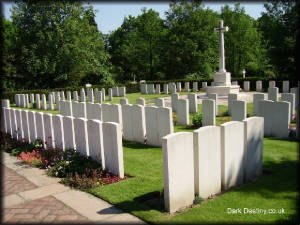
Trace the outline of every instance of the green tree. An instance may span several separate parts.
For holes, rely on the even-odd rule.
[[[122,80],[132,80],[134,75],[138,80],[145,79],[155,79],[159,77],[159,65],[161,49],[161,38],[165,30],[163,22],[158,13],[151,9],[147,11],[144,7],[142,10],[142,14],[136,17],[131,16],[125,17],[122,25],[115,31],[110,34],[109,39],[109,51],[112,56],[112,62],[115,67],[115,73],[121,75],[116,78]]]
[[[169,11],[166,12],[166,24],[168,28],[168,33],[165,37],[164,46],[164,53],[162,57],[161,68],[169,79],[174,78],[183,78],[194,73],[195,77],[210,77],[217,70],[218,62],[218,38],[217,34],[213,32],[214,28],[218,25],[218,14],[209,9],[204,9],[200,2],[183,2],[171,2]]]
[[[299,79],[296,72],[296,68],[298,63],[296,59],[297,52],[299,51],[296,46],[297,35],[299,35],[299,1],[277,1],[270,1],[264,5],[266,10],[258,20],[258,27],[267,43],[268,51],[268,56],[270,57],[272,65],[276,68],[276,73],[277,77],[286,78],[284,79],[290,78]]]
[[[262,41],[262,36],[258,31],[256,27],[256,21],[251,17],[245,13],[245,9],[237,3],[232,10],[228,5],[222,7],[220,16],[224,21],[224,25],[229,27],[229,31],[225,33],[225,46],[226,68],[234,76],[241,76],[244,68],[247,72],[250,76],[258,76],[263,75],[262,72],[268,69],[268,60],[266,56],[266,49]]]
[[[16,73],[22,76],[18,80],[19,86],[25,88],[47,88],[62,87],[82,84],[87,81],[92,83],[101,84],[112,83],[110,72],[109,56],[105,51],[102,36],[98,31],[94,21],[95,14],[92,6],[84,7],[81,2],[33,1],[16,2],[12,9],[12,21],[16,31],[17,37],[14,41],[15,49],[15,57]]]

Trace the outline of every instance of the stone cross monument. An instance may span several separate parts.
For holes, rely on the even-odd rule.
[[[226,32],[230,29],[227,26],[223,27],[223,20],[219,20],[219,27],[214,29],[215,32],[219,32],[219,71],[214,74],[214,82],[212,82],[211,86],[206,87],[207,94],[212,93],[217,93],[219,97],[220,96],[226,96],[230,93],[239,93],[239,86],[237,85],[231,85],[231,74],[225,70],[225,60],[224,39],[224,32]]]
[[[219,27],[214,29],[215,32],[219,32],[219,43],[220,41],[219,50],[219,72],[222,73],[226,72],[225,65],[225,59],[224,42],[224,32],[227,32],[229,30],[228,26],[224,27],[223,26],[223,20],[220,20],[219,23]]]

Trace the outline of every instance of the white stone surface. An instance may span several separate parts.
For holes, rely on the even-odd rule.
[[[8,108],[4,108],[4,109],[6,124],[7,133],[11,135],[12,137],[12,132],[11,119],[10,110],[12,109]]]
[[[263,117],[251,117],[244,120],[244,124],[245,140],[244,139],[245,147],[245,161],[244,170],[245,168],[244,174],[246,182],[251,181],[258,177],[258,176],[262,175],[263,169],[263,150],[264,144],[263,146],[264,134],[264,121]]]
[[[133,137],[132,135],[132,140],[137,142],[144,143],[145,143],[146,129],[145,115],[145,111],[144,106],[138,105],[133,105],[132,108],[131,121],[132,131]]]
[[[72,103],[71,101],[60,101],[58,102],[59,106],[59,110],[61,115],[66,116],[73,116],[73,112],[72,108],[73,103],[75,103],[73,104],[77,104],[77,102],[75,102]]]
[[[84,88],[81,88],[80,93],[80,101],[82,102],[86,102],[86,97]]]
[[[295,99],[296,105],[295,106],[295,110],[297,110],[298,104],[296,103],[299,103],[299,88],[295,87],[297,88],[292,88],[290,89],[290,93],[294,93],[295,95]]]
[[[160,146],[158,134],[158,127],[157,120],[158,122],[157,111],[158,107],[152,106],[146,106],[145,109],[145,116],[146,130],[147,144],[149,145],[156,146]]]
[[[30,137],[29,123],[27,122],[29,122],[28,119],[28,111],[26,110],[22,110],[21,112],[22,120],[22,124],[24,137],[25,141],[29,143],[31,142]]]
[[[108,90],[108,100],[111,101],[113,100],[113,90],[114,89],[110,88]]]
[[[72,102],[72,109],[73,117],[77,118],[81,117],[82,118],[87,118],[86,109],[86,103],[84,102]]]
[[[167,212],[173,213],[184,208],[189,206],[193,204],[194,196],[195,192],[194,185],[194,167],[193,134],[189,132],[177,132],[179,133],[170,134],[166,136],[162,139],[163,158],[164,178],[164,198],[165,208]]]
[[[37,137],[36,128],[36,120],[35,118],[36,112],[32,111],[28,111],[28,122],[30,137],[30,142],[34,142]]]
[[[193,92],[198,92],[198,82],[193,82]]]
[[[34,94],[30,94],[30,103],[34,103],[35,101]]]
[[[271,87],[273,88],[268,88],[268,100],[274,101],[278,101],[278,97],[279,89],[276,87]]]
[[[16,141],[18,138],[18,130],[16,118],[15,109],[11,109],[10,111],[11,125],[12,132],[12,136]]]
[[[112,87],[113,98],[114,97],[118,97],[119,95],[118,87]]]
[[[293,93],[282,93],[281,96],[281,101],[291,102],[289,103],[291,103],[290,112],[290,116],[291,120],[292,120],[295,113],[295,94]]]
[[[20,94],[20,106],[22,107],[26,107],[25,100],[25,95],[24,94]]]
[[[7,133],[6,117],[5,111],[5,107],[1,107],[1,115],[0,113],[1,117],[1,130],[3,133]]]
[[[74,117],[66,116],[64,116],[63,119],[63,131],[65,147],[66,150],[71,149],[76,149],[75,137],[74,130]]]
[[[54,110],[54,105],[52,93],[50,93],[48,94],[49,104],[49,110]]]
[[[95,103],[99,103],[102,104],[103,100],[102,95],[102,91],[95,91]]]
[[[53,134],[55,146],[56,149],[59,149],[63,151],[65,150],[64,134],[63,119],[64,117],[61,115],[57,114],[52,116],[53,128]]]
[[[89,150],[89,154],[93,159],[101,164],[102,169],[105,169],[105,163],[104,152],[103,141],[102,122],[99,120],[88,120],[87,123],[88,140]]]
[[[189,100],[187,99],[179,99],[177,103],[177,113],[178,125],[189,125]]]
[[[55,148],[54,135],[53,123],[52,118],[53,115],[48,113],[47,113],[43,115],[44,128],[45,136],[45,144],[47,147],[48,148]]]
[[[264,118],[264,136],[271,136],[272,134],[272,123],[276,121],[273,121],[273,103],[275,102],[268,100],[262,100],[258,102],[258,116]]]
[[[73,91],[73,99],[74,101],[78,101],[79,100],[78,96],[78,92],[77,91]]]
[[[29,95],[27,94],[25,94],[25,107],[29,108]]]
[[[87,119],[91,119],[102,120],[102,113],[101,104],[97,103],[87,103],[86,106],[87,115]]]
[[[215,105],[215,100],[211,99],[204,99],[202,102],[202,126],[208,126],[215,125],[216,123]]]
[[[190,90],[189,86],[189,82],[185,82],[184,85],[184,90],[185,92],[189,92]]]
[[[43,147],[46,148],[45,141],[45,134],[44,125],[44,121],[43,119],[44,113],[40,112],[36,112],[35,116],[36,122],[36,132],[37,138],[41,139],[43,144]]]
[[[157,111],[158,115],[157,114],[158,121],[157,119],[158,127],[158,141],[160,147],[162,144],[162,138],[167,135],[173,133],[174,133],[174,128],[172,114],[172,109],[168,107],[158,107]]]
[[[43,110],[47,110],[47,106],[46,95],[44,94],[42,94],[42,108]]]
[[[124,86],[120,87],[119,88],[119,96],[121,97],[125,97],[126,95],[126,87]]]
[[[94,103],[94,93],[92,88],[90,88],[88,94],[88,100],[90,103]]]
[[[238,85],[238,81],[232,81],[232,85]]]
[[[276,82],[274,81],[269,81],[269,88],[275,88],[276,86]]]
[[[179,96],[179,94],[178,93],[175,93],[171,94],[171,102],[172,110],[173,112],[177,112],[177,107]]]
[[[37,109],[41,109],[40,95],[38,94],[36,94],[36,107]]]
[[[164,84],[164,94],[169,94],[169,89],[168,84]]]
[[[89,145],[88,140],[87,123],[87,119],[83,118],[74,118],[74,131],[75,135],[76,151],[80,153],[81,155],[85,156],[89,156]]]
[[[140,97],[141,98],[136,99],[136,104],[140,105],[145,106],[145,99]]]
[[[24,135],[22,123],[22,118],[21,111],[23,110],[16,109],[15,112],[17,127],[17,135],[18,133],[17,137],[19,141],[22,141],[24,137]]]
[[[250,81],[244,81],[244,83],[243,87],[244,91],[248,92],[249,90],[250,92]]]
[[[60,92],[55,92],[55,100],[56,106],[56,110],[59,110],[59,104],[58,104],[61,99],[60,98]]]
[[[124,140],[133,141],[133,128],[132,121],[133,123],[132,116],[132,105],[130,104],[123,104],[125,105],[121,105],[122,112],[123,128],[123,138]]]
[[[195,186],[195,194],[203,198],[207,198],[213,195],[217,194],[221,192],[221,130],[219,126],[206,126],[196,130],[193,132],[194,154],[194,164]]]
[[[102,100],[104,103],[105,99],[105,89],[103,88],[101,89],[102,95]]]
[[[262,92],[262,81],[256,81],[256,91],[258,92]]]
[[[103,140],[105,164],[106,169],[112,173],[122,178],[124,177],[124,165],[123,158],[122,137],[121,125],[113,122],[105,122],[102,124],[103,136]]]
[[[174,83],[170,83],[170,86],[169,84],[171,94],[177,93],[176,92],[176,84]]]
[[[207,86],[207,82],[202,82],[202,89],[205,91],[208,85]]]
[[[102,121],[105,122],[112,122],[119,123],[121,126],[122,128],[122,114],[121,105],[117,104],[102,104]]]
[[[189,106],[189,113],[196,113],[198,112],[197,101],[197,95],[194,93],[190,93],[188,94]]]
[[[165,103],[164,98],[156,98],[155,101],[155,106],[160,107],[165,107]]]
[[[259,115],[259,101],[264,100],[265,98],[263,93],[257,93],[259,94],[254,94],[253,97],[253,107],[254,115],[257,116]]]
[[[289,81],[283,81],[282,86],[282,93],[289,93]]]
[[[160,94],[160,84],[156,84],[155,87],[155,92],[156,94]]]
[[[232,102],[232,121],[242,121],[247,118],[247,113],[246,102],[242,100],[236,100]]]
[[[218,94],[216,93],[209,93],[208,95],[207,93],[208,99],[211,99],[215,101],[215,112],[217,116],[218,114]]]
[[[63,101],[65,100],[65,95],[64,91],[60,91],[60,100],[64,100]]]
[[[10,103],[9,99],[2,99],[1,102],[1,107],[11,108],[10,107]]]
[[[232,115],[231,111],[232,107],[232,103],[233,101],[238,100],[238,94],[233,93],[229,93],[231,94],[228,94],[228,114],[231,115]]]
[[[72,101],[72,96],[71,91],[67,91],[66,93],[67,97],[67,101]]]
[[[120,98],[120,103],[121,105],[128,104],[129,103],[127,98],[122,98],[121,100]]]
[[[244,123],[239,121],[230,121],[232,122],[227,122],[221,125],[221,180],[222,190],[228,190],[229,188],[243,184],[244,174]]]
[[[147,90],[147,84],[146,83],[142,83],[141,85],[140,83],[141,94],[147,94],[148,93]]]

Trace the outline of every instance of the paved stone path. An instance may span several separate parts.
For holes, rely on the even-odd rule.
[[[4,175],[2,179],[3,185],[2,193],[3,199],[2,223],[91,223],[101,223],[105,224],[112,223],[141,224],[146,224],[145,222],[130,214],[124,212],[110,204],[98,198],[87,193],[75,190],[58,183],[59,179],[57,178],[48,177],[43,170],[25,165],[15,158],[6,153],[2,152],[3,158],[1,166]]]

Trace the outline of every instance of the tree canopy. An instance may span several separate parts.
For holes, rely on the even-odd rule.
[[[96,11],[91,6],[75,1],[38,1],[27,0],[16,2],[12,9],[11,21],[2,19],[4,45],[2,47],[3,71],[3,81],[4,88],[17,89],[52,88],[81,85],[88,82],[94,84],[110,84],[136,80],[146,80],[211,78],[218,69],[218,50],[219,44],[218,35],[213,29],[218,26],[219,19],[224,19],[224,25],[229,27],[229,31],[225,33],[225,45],[226,69],[235,77],[242,77],[242,70],[246,69],[248,76],[253,76],[286,79],[297,79],[297,37],[299,37],[299,27],[298,2],[273,0],[265,4],[266,12],[256,20],[245,13],[245,9],[238,4],[233,7],[223,6],[220,14],[207,8],[199,1],[172,1],[169,8],[165,13],[165,19],[160,18],[159,13],[151,9],[142,8],[140,15],[135,17],[130,15],[124,18],[122,25],[109,34],[102,34],[98,29],[95,20]]]

